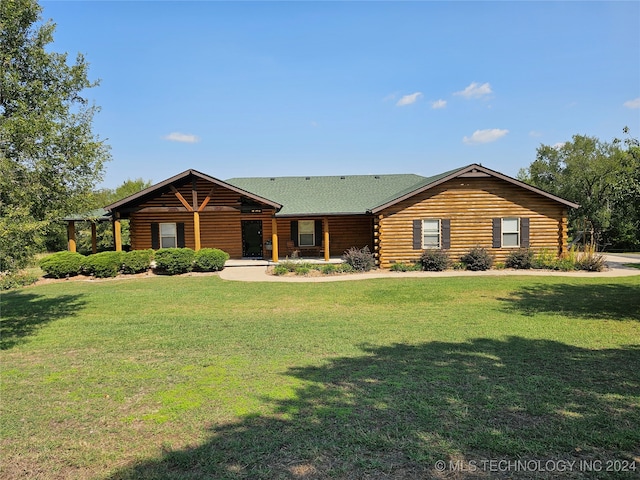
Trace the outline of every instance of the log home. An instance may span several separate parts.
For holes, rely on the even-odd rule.
[[[223,181],[194,170],[189,170],[106,207],[113,220],[116,249],[122,249],[119,232],[121,219],[130,219],[131,249],[186,247],[194,249],[213,247],[225,250],[233,258],[268,258],[277,262],[280,256],[320,257],[328,261],[331,256],[339,256],[350,247],[369,247],[375,254],[379,265],[385,269],[395,262],[415,262],[426,248],[446,249],[454,260],[475,246],[486,247],[497,261],[504,261],[509,252],[520,247],[551,250],[559,254],[567,248],[567,210],[578,205],[480,165],[473,164],[431,177],[410,174],[295,177],[235,178]]]

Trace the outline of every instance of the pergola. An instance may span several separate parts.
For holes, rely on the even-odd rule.
[[[68,251],[75,252],[77,251],[76,238],[76,231],[75,226],[76,222],[89,222],[91,225],[92,253],[97,253],[97,231],[96,227],[98,223],[112,221],[111,215],[104,209],[100,208],[83,214],[74,214],[64,218],[62,220],[67,222]]]

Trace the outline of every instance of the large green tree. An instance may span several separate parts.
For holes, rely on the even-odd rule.
[[[90,200],[89,194],[102,176],[105,162],[110,159],[108,146],[92,132],[93,117],[99,108],[83,96],[85,90],[98,85],[88,79],[88,64],[80,53],[73,62],[69,62],[66,53],[50,52],[47,46],[52,43],[55,26],[51,21],[42,23],[40,5],[34,0],[0,0],[0,267],[0,271],[12,271],[24,266],[41,245],[48,228],[60,217],[85,208]]]
[[[624,142],[618,139],[608,142],[602,141],[595,137],[576,135],[569,141],[560,146],[541,145],[537,150],[536,158],[527,169],[522,169],[518,175],[520,179],[552,193],[580,204],[580,208],[569,211],[569,224],[571,232],[575,236],[582,234],[584,240],[602,248],[635,248],[640,245],[640,218],[639,214],[640,188],[640,158],[637,140],[629,138]]]

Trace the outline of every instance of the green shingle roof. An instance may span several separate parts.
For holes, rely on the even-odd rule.
[[[102,208],[101,208],[79,214],[72,214],[61,219],[64,221],[110,221],[111,217],[108,211]]]
[[[363,214],[374,208],[428,184],[451,173],[447,172],[436,177],[428,178],[413,174],[366,175],[288,177],[233,178],[226,180],[227,183],[283,205],[277,216],[299,215],[350,214]]]

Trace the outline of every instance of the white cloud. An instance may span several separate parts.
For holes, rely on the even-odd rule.
[[[462,96],[468,99],[475,98],[480,98],[484,96],[492,93],[492,91],[489,83],[485,83],[480,86],[477,82],[473,82],[463,90],[454,93],[454,95]]]
[[[405,106],[410,105],[414,103],[422,96],[422,92],[415,92],[415,93],[401,97],[399,101],[396,104],[396,106]]]
[[[195,135],[191,134],[186,134],[178,132],[173,132],[163,138],[166,140],[175,142],[188,143],[196,143],[200,141],[199,137]]]
[[[505,129],[485,129],[483,130],[477,130],[469,137],[465,136],[463,139],[463,142],[469,144],[475,144],[488,143],[493,142],[506,135],[509,131]]]
[[[436,101],[434,101],[431,103],[432,109],[441,109],[446,107],[448,101],[440,99]]]
[[[631,109],[639,109],[640,107],[640,97],[627,101],[622,105],[625,107]]]

